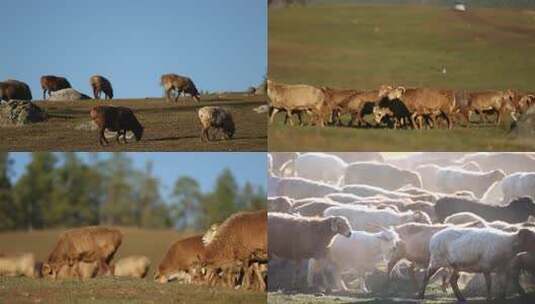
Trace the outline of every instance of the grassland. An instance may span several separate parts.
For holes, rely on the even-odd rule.
[[[170,230],[145,230],[126,228],[121,230],[124,234],[123,243],[120,248],[115,259],[134,254],[148,255],[152,262],[152,266],[148,276],[142,280],[130,279],[104,278],[100,277],[82,282],[77,280],[54,281],[42,279],[16,278],[0,277],[0,303],[245,303],[265,303],[266,295],[262,293],[201,286],[182,285],[175,282],[163,285],[152,281],[153,271],[173,241],[185,237],[189,233],[180,233]],[[33,252],[38,260],[43,261],[53,247],[60,230],[47,230],[45,231],[0,233],[0,251],[4,253]]]
[[[253,109],[265,103],[266,96],[250,96],[243,94],[230,94],[228,95],[206,95],[201,97],[201,102],[197,104],[190,100],[181,100],[177,103],[166,102],[160,98],[101,101],[94,100],[67,102],[38,101],[35,103],[49,113],[49,119],[44,122],[18,127],[0,127],[0,149],[11,151],[41,151],[45,150],[56,151],[266,151],[267,145],[266,116],[255,113]],[[138,119],[145,128],[143,138],[139,143],[133,139],[127,144],[117,144],[114,139],[108,146],[102,147],[98,144],[96,131],[91,131],[78,127],[86,125],[90,122],[89,112],[92,107],[104,104],[109,104],[128,107],[132,108]],[[197,114],[197,108],[209,105],[223,106],[231,110],[236,126],[236,132],[232,140],[225,141],[201,142],[199,138],[201,128]]]
[[[535,10],[494,9],[477,9],[461,14],[444,7],[408,5],[314,5],[306,7],[297,6],[281,9],[269,9],[269,74],[272,79],[287,83],[305,83],[318,86],[329,86],[341,88],[372,89],[382,84],[389,84],[471,90],[504,89],[535,91],[535,85],[532,80],[535,67]],[[508,126],[497,128],[491,127],[457,128],[452,132],[440,130],[424,131],[404,131],[327,128],[295,128],[284,126],[279,119],[268,131],[270,151],[297,150],[301,151],[318,150],[375,150],[387,151],[480,150],[534,150],[535,144],[533,140],[512,140],[507,135]]]

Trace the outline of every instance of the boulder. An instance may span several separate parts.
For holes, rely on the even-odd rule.
[[[90,97],[71,88],[66,88],[68,89],[64,89],[53,92],[51,92],[51,96],[47,99],[50,101],[74,101],[79,100],[90,99]]]
[[[0,102],[0,126],[18,126],[25,125],[31,123],[39,122],[43,121],[47,119],[47,114],[40,108],[31,101],[21,100],[12,100],[8,102]]]

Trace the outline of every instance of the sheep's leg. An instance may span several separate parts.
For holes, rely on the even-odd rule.
[[[270,124],[274,123],[273,122],[274,117],[279,111],[279,109],[277,108],[273,108],[270,118]],[[285,123],[286,125],[286,120]]]
[[[46,100],[46,94],[47,90],[45,89],[43,89],[43,100]]]
[[[459,274],[457,270],[453,270],[453,272],[451,276],[450,277],[450,284],[458,301],[464,302],[465,300],[465,299],[461,293],[458,284]]]
[[[505,282],[509,282],[510,277],[512,280],[513,286],[518,292],[521,296],[525,296],[525,291],[522,287],[519,282],[521,269],[522,269],[522,262],[518,255],[517,258],[516,256],[513,260],[509,268],[506,273]],[[505,298],[505,292],[502,297],[503,298]]]
[[[104,135],[104,130],[106,129],[102,128],[99,131],[99,141],[102,146],[104,146],[103,141],[106,145],[109,144],[108,140],[106,139]]]
[[[483,273],[485,280],[485,282],[487,290],[487,300],[490,301],[491,301],[492,297],[491,289],[492,287],[492,282],[491,273],[487,272],[485,272]],[[508,286],[505,286],[505,291],[507,287]],[[507,285],[507,282],[506,283]]]
[[[499,126],[501,123],[502,117],[504,113],[503,112],[502,114],[503,110],[498,110],[496,116],[497,114],[496,121],[496,126]]]
[[[419,299],[423,299],[425,295],[425,290],[431,277],[441,268],[439,267],[433,267],[429,266],[424,277],[424,279],[419,293],[418,296]]]
[[[119,145],[120,144],[120,140],[121,130],[119,130],[117,131],[116,140]]]
[[[127,139],[126,135],[127,131],[125,128],[122,133],[123,133],[123,140],[126,145],[127,143]]]
[[[259,291],[265,291],[267,288],[266,284],[263,277],[259,266],[258,263],[255,263],[254,274],[255,275],[257,280],[258,280],[259,285]]]

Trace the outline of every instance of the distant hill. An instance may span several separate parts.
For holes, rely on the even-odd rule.
[[[319,3],[323,4],[332,3],[376,4],[421,4],[436,5],[453,6],[457,1],[455,0],[308,0],[307,3]],[[531,8],[535,7],[535,0],[467,0],[463,2],[470,7],[494,7],[517,8]]]

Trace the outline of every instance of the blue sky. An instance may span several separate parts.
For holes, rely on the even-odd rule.
[[[203,192],[211,191],[214,185],[215,180],[224,168],[229,168],[233,173],[240,186],[242,186],[248,181],[257,186],[261,186],[266,190],[266,153],[241,153],[237,152],[213,153],[178,153],[171,152],[167,153],[163,152],[134,152],[126,154],[132,159],[134,167],[141,169],[145,168],[145,162],[151,160],[153,163],[153,174],[160,179],[162,186],[162,194],[166,197],[172,190],[174,183],[178,177],[186,175],[194,178],[199,182]],[[31,153],[23,152],[14,152],[9,154],[11,159],[15,161],[13,169],[14,173],[13,180],[17,180],[24,171],[26,166],[31,159]],[[99,158],[103,159],[109,157],[110,153],[99,153]],[[83,159],[87,159],[89,155],[88,153],[79,153]]]
[[[0,24],[2,35],[0,80],[11,78],[21,80],[29,84],[35,99],[42,99],[39,77],[46,74],[66,76],[74,88],[87,94],[91,92],[88,81],[91,75],[100,74],[111,79],[117,98],[163,96],[158,80],[161,74],[170,72],[190,76],[201,90],[217,91],[224,90],[243,90],[250,86],[259,84],[267,70],[267,19],[266,1],[256,0],[197,0],[193,1],[161,0],[145,1],[107,0],[76,1],[70,0],[20,0],[16,1],[2,1]]]

